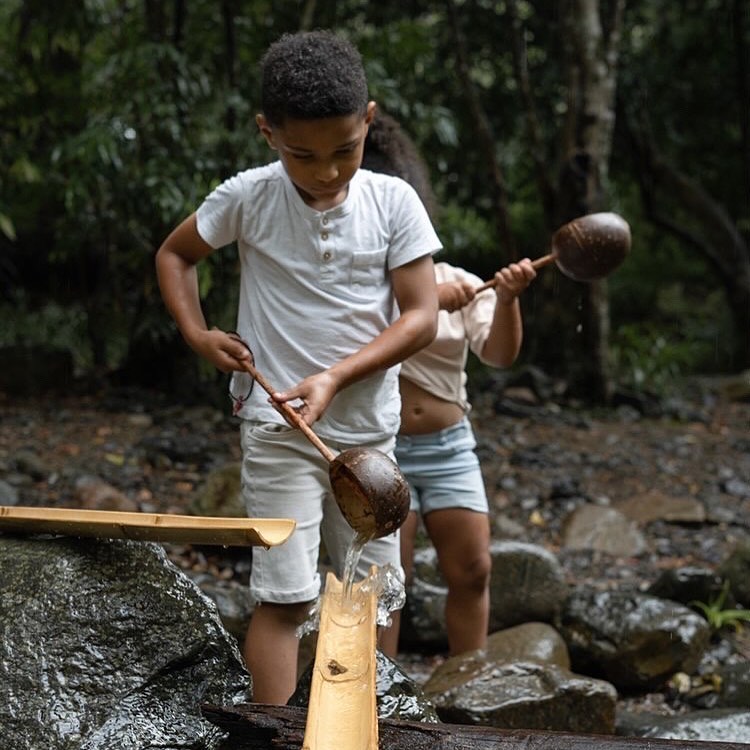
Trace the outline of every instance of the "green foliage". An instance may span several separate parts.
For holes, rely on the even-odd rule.
[[[0,305],[0,317],[4,322],[0,329],[0,346],[24,345],[33,346],[53,343],[57,347],[70,351],[77,371],[84,372],[92,366],[92,357],[86,329],[87,324],[85,311],[81,306],[73,305],[62,306],[54,302],[49,302],[39,308],[31,308],[24,292],[18,291],[12,299]]]
[[[441,206],[437,223],[440,237],[445,249],[437,258],[455,264],[460,265],[482,277],[495,271],[501,264],[494,237],[494,227],[476,211],[470,208],[464,208],[454,202]]]
[[[716,598],[707,603],[699,601],[694,601],[690,602],[691,605],[697,607],[704,615],[710,626],[712,631],[716,632],[726,627],[732,627],[736,630],[740,630],[743,622],[750,622],[750,609],[742,609],[724,608],[729,590],[729,581],[725,581],[721,591]]]
[[[252,121],[258,106],[258,61],[272,39],[301,27],[332,27],[351,38],[363,52],[373,98],[413,135],[428,163],[441,209],[437,225],[446,250],[439,256],[463,265],[484,278],[512,259],[497,240],[497,199],[458,65],[457,44],[447,6],[420,2],[374,3],[358,0],[305,4],[284,0],[247,3],[123,3],[112,0],[8,0],[0,5],[0,294],[13,301],[14,321],[4,337],[51,335],[54,319],[76,349],[79,365],[115,368],[138,346],[160,348],[177,336],[161,301],[154,276],[153,253],[167,234],[223,177],[273,158]],[[617,85],[620,99],[646,112],[664,153],[710,191],[746,234],[750,213],[738,150],[742,104],[731,76],[736,68],[736,40],[748,33],[747,18],[733,37],[730,0],[669,2],[629,2]],[[611,203],[630,219],[635,243],[629,259],[609,280],[614,355],[622,379],[636,387],[666,391],[680,373],[730,369],[735,348],[725,286],[699,253],[654,229],[639,210],[640,194],[624,133],[618,133],[607,185]],[[547,252],[550,237],[536,163],[531,154],[527,116],[512,51],[512,23],[506,3],[456,1],[458,29],[465,44],[466,61],[502,173],[518,255],[534,257]],[[562,127],[571,102],[564,64],[565,10],[523,0],[516,4],[523,26],[523,65],[529,81],[541,140],[537,157],[554,184],[564,159]],[[234,248],[226,248],[199,266],[199,289],[210,324],[233,327],[239,273]],[[543,335],[558,337],[563,355],[575,335],[571,326],[555,331],[557,298],[550,298],[526,316],[525,351],[546,352]],[[551,269],[534,287],[552,289]],[[676,224],[692,217],[671,209]],[[20,303],[10,292],[25,289]]]

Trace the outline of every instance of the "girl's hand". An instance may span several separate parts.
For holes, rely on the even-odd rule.
[[[469,282],[463,281],[441,283],[437,285],[439,305],[440,309],[453,312],[463,307],[474,299],[475,293],[473,286]]]
[[[499,303],[507,306],[512,304],[537,276],[536,272],[529,258],[525,258],[516,263],[512,263],[496,272],[495,277],[495,289]]]

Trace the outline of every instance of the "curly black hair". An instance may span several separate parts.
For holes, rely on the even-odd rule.
[[[357,113],[365,114],[368,100],[368,87],[361,56],[357,49],[345,39],[328,30],[317,30],[284,35],[270,46],[261,60],[261,109],[270,126],[282,127],[287,118],[307,120],[349,115]]]
[[[431,218],[436,214],[436,201],[432,188],[428,168],[416,145],[393,117],[378,109],[374,119],[369,128],[365,143],[362,167],[371,171],[399,177],[409,183],[415,190],[421,199]]]

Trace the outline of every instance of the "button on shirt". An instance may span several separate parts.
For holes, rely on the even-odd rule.
[[[440,244],[424,208],[415,191],[404,180],[360,169],[351,180],[345,202],[322,213],[305,204],[279,162],[275,164],[248,170],[228,179],[208,196],[197,211],[197,231],[208,244],[217,248],[237,241],[241,272],[237,329],[252,348],[259,371],[280,391],[293,385],[309,375],[320,372],[366,345],[399,317],[388,271],[441,249]],[[398,430],[400,403],[397,380],[397,366],[349,386],[336,396],[315,428],[320,435],[350,444],[386,438]],[[276,422],[284,421],[257,386],[240,414],[244,418]]]

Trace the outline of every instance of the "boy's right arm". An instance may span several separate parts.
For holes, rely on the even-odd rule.
[[[185,340],[192,349],[212,363],[223,372],[242,369],[240,361],[250,357],[247,348],[229,335],[217,329],[208,329],[200,304],[197,270],[197,264],[215,250],[201,238],[197,230],[196,215],[192,214],[176,227],[164,241],[156,254],[157,277],[163,300]]]

